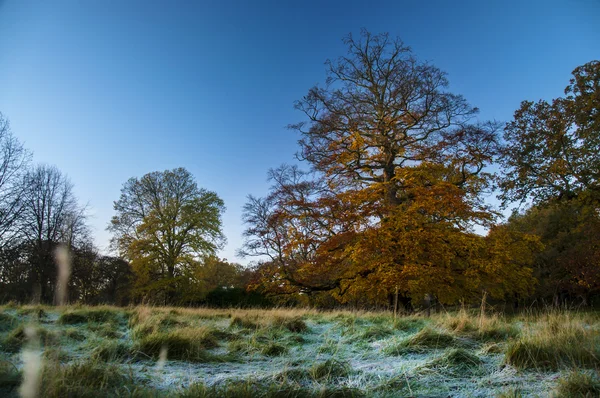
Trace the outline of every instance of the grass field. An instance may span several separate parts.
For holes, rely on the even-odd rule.
[[[0,396],[37,395],[47,397],[92,397],[105,396],[140,397],[456,397],[600,397],[600,314],[587,312],[551,312],[504,317],[499,315],[480,316],[463,311],[433,315],[429,318],[415,316],[395,318],[388,313],[324,312],[294,309],[254,310],[227,310],[141,307],[123,309],[111,307],[64,307],[0,306]]]

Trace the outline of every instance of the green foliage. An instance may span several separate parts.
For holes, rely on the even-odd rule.
[[[157,302],[191,301],[182,291],[190,283],[194,283],[194,268],[198,266],[198,258],[202,256],[213,255],[223,242],[221,215],[225,209],[223,201],[215,193],[199,188],[191,174],[183,168],[150,173],[140,178],[132,178],[125,183],[121,191],[121,196],[114,204],[115,215],[109,228],[113,234],[121,255],[130,260],[135,276],[136,295]]]

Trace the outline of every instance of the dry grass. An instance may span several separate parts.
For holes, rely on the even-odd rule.
[[[555,370],[562,368],[600,368],[600,332],[576,315],[565,313],[552,313],[536,319],[524,327],[522,335],[519,339],[509,342],[506,352],[505,362],[521,369]]]

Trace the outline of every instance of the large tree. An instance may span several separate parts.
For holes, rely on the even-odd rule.
[[[490,225],[495,215],[482,200],[482,194],[491,189],[491,175],[485,171],[498,152],[497,123],[476,120],[477,109],[469,105],[463,97],[449,92],[446,74],[429,63],[419,61],[401,41],[363,31],[359,39],[347,36],[348,55],[333,61],[327,61],[327,81],[324,87],[315,87],[295,105],[308,119],[291,127],[301,133],[299,158],[309,162],[313,171],[307,174],[292,168],[281,168],[272,172],[273,187],[266,199],[251,198],[245,209],[245,220],[247,224],[245,253],[270,257],[262,269],[267,270],[263,279],[280,292],[335,290],[340,296],[348,293],[367,294],[383,298],[397,290],[406,300],[431,294],[448,303],[467,297],[482,288],[473,276],[489,258],[483,261],[482,239],[471,230],[475,224]]]
[[[26,172],[31,155],[23,146],[12,133],[10,127],[8,120],[0,113],[0,249],[14,244],[19,232],[18,223],[24,208],[23,194],[26,186],[23,182],[23,176]]]
[[[146,299],[171,301],[175,299],[179,281],[189,267],[195,265],[204,255],[214,254],[224,241],[224,237],[221,231],[221,216],[225,208],[222,200],[214,193],[198,187],[192,175],[183,168],[150,173],[140,178],[132,178],[124,184],[119,200],[114,203],[115,214],[108,229],[114,234],[113,243],[123,257],[129,259],[136,276],[137,294]]]
[[[500,180],[501,197],[506,205],[514,201],[526,202],[531,199],[538,204],[553,200],[572,199],[583,195],[596,201],[600,200],[600,61],[592,61],[574,69],[570,83],[565,90],[566,96],[554,99],[550,102],[543,100],[537,102],[523,101],[519,109],[515,112],[513,120],[507,124],[504,135],[505,143],[502,156],[503,174]]]
[[[27,173],[25,177],[25,187],[23,193],[23,211],[19,219],[22,244],[30,265],[30,281],[35,292],[34,297],[45,302],[52,302],[56,279],[55,250],[59,244],[65,245],[70,249],[89,240],[88,229],[85,222],[85,208],[80,206],[75,198],[70,180],[54,166],[38,165]]]

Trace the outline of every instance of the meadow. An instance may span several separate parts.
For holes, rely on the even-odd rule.
[[[260,310],[149,307],[19,306],[10,304],[0,307],[0,396],[87,397],[109,396],[120,397],[512,397],[600,397],[600,313],[548,310],[508,316],[463,310],[433,314],[429,317],[416,315],[395,317],[390,313],[337,311],[327,312],[305,309],[282,309]]]

